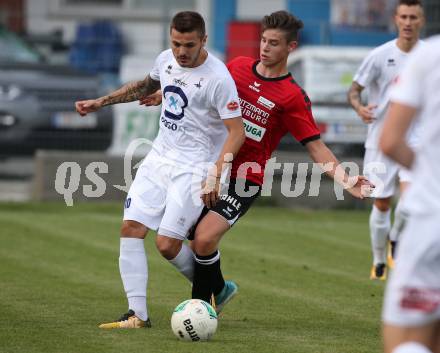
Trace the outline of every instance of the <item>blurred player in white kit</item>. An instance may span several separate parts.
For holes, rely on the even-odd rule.
[[[391,104],[380,139],[380,146],[385,155],[407,168],[413,170],[413,182],[405,196],[404,207],[409,211],[409,217],[403,230],[399,247],[397,253],[396,266],[388,283],[385,296],[383,314],[385,353],[440,353],[440,179],[440,36],[436,36],[416,47],[390,93]],[[410,125],[417,119],[423,124],[423,134],[420,139],[420,145],[416,154],[405,138]]]
[[[386,264],[387,260],[387,240],[390,239],[390,253],[388,257],[388,265],[393,268],[393,256],[397,243],[398,231],[405,216],[405,211],[399,202],[395,210],[393,227],[391,227],[391,200],[395,192],[397,177],[400,184],[400,192],[403,193],[411,181],[411,176],[408,170],[402,167],[382,154],[378,146],[379,135],[383,124],[385,114],[389,105],[389,88],[403,66],[411,50],[419,41],[420,31],[424,24],[424,15],[421,0],[399,0],[395,12],[395,23],[398,30],[398,37],[374,49],[364,60],[354,77],[353,82],[348,94],[349,102],[360,117],[368,126],[368,132],[365,144],[364,169],[363,174],[377,187],[371,196],[375,198],[369,221],[373,258],[373,264],[370,274],[371,279],[385,280],[387,272]],[[418,142],[418,128],[414,125],[408,135],[409,143],[415,147]],[[363,105],[361,101],[361,93],[365,87],[368,91],[368,105]]]

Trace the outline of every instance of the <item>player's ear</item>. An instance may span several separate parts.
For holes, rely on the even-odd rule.
[[[202,40],[202,46],[205,46],[207,41],[207,37],[209,36],[205,35],[202,39],[201,42]]]
[[[298,42],[296,41],[292,41],[288,43],[288,52],[290,53],[296,49],[298,45]]]

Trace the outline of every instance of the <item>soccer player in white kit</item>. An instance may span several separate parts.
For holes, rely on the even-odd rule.
[[[405,196],[404,205],[409,212],[409,216],[402,233],[397,255],[396,266],[387,285],[383,313],[385,353],[440,353],[440,184],[439,177],[440,171],[440,36],[435,36],[426,41],[423,46],[418,46],[410,56],[390,95],[391,103],[380,140],[380,147],[387,156],[404,166],[413,170],[413,181]],[[416,152],[409,146],[405,138],[406,134],[414,120],[420,120],[423,125],[423,134]]]
[[[100,325],[101,328],[138,328],[151,326],[147,311],[146,292],[148,276],[147,258],[144,246],[144,239],[149,229],[157,230],[156,244],[161,254],[191,281],[193,274],[194,259],[192,250],[183,242],[189,230],[196,222],[203,207],[202,201],[217,199],[223,161],[237,153],[245,138],[237,90],[225,64],[204,49],[206,39],[204,19],[196,12],[186,11],[176,14],[171,23],[170,30],[171,48],[161,53],[157,58],[152,70],[145,80],[125,85],[107,96],[92,100],[76,102],[76,110],[83,115],[107,105],[135,101],[161,88],[163,101],[160,119],[160,128],[151,150],[140,166],[126,199],[123,224],[121,230],[119,266],[122,280],[128,300],[128,312],[118,320]],[[202,182],[206,177],[205,188],[201,190]]]
[[[378,146],[379,135],[383,124],[383,119],[389,104],[389,88],[407,58],[410,51],[418,42],[421,29],[424,23],[423,9],[420,0],[399,0],[395,13],[395,21],[398,31],[398,38],[388,42],[376,48],[365,58],[354,77],[352,85],[348,93],[349,102],[360,117],[368,126],[368,132],[365,144],[364,169],[363,173],[376,187],[372,195],[375,199],[369,221],[373,256],[373,264],[370,274],[371,279],[386,280],[387,239],[390,238],[391,254],[393,254],[397,243],[398,232],[405,214],[399,202],[395,210],[393,227],[391,227],[391,198],[395,193],[396,181],[399,177],[401,194],[406,189],[411,180],[411,176],[409,172],[383,155]],[[414,126],[409,133],[409,141],[414,147],[417,143],[418,127]],[[361,101],[361,93],[365,87],[368,91],[368,105],[363,105]],[[389,266],[393,266],[393,256],[389,256]]]

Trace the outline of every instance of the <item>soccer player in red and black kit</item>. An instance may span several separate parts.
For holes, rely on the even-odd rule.
[[[302,22],[286,11],[277,11],[263,18],[259,60],[247,57],[239,57],[226,64],[237,86],[246,134],[246,140],[232,163],[229,187],[226,194],[220,194],[219,200],[208,200],[207,206],[201,216],[193,234],[188,238],[193,240],[192,247],[195,253],[195,263],[192,296],[209,302],[214,293],[217,313],[221,311],[226,303],[237,293],[238,287],[233,281],[224,281],[220,267],[220,254],[218,247],[221,238],[234,223],[245,214],[254,201],[258,198],[263,183],[265,164],[283,136],[288,133],[305,146],[314,162],[325,164],[332,163],[332,169],[326,173],[340,183],[347,183],[349,178],[334,155],[320,139],[320,132],[316,125],[312,114],[311,103],[306,93],[296,82],[287,69],[287,57],[297,46],[297,33],[303,26]],[[347,189],[354,197],[363,198],[363,188],[372,186],[363,176],[352,178],[352,187]],[[147,99],[140,102],[148,103]]]

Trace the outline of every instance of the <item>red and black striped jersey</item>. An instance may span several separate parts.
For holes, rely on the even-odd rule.
[[[227,66],[236,84],[238,92],[246,134],[246,140],[233,162],[231,173],[231,177],[245,178],[251,181],[261,185],[264,178],[264,170],[266,163],[284,135],[289,132],[297,140],[303,144],[320,138],[320,132],[312,116],[311,102],[306,93],[295,81],[290,73],[276,78],[267,78],[260,75],[256,69],[258,61],[248,57],[238,57],[229,62]]]

